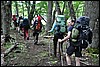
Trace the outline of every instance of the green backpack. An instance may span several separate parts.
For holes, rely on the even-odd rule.
[[[77,29],[78,23],[75,23],[75,24],[72,30],[71,37],[71,41],[73,42],[77,42],[77,41],[79,34],[79,30]]]
[[[58,30],[62,33],[65,33],[66,32],[66,28],[65,17],[64,15],[57,15],[57,25],[61,28]]]

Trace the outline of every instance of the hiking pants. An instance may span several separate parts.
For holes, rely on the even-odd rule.
[[[63,39],[64,38],[63,34],[59,33],[55,33],[57,34],[54,34],[54,40],[53,38],[54,48],[54,54],[56,57],[57,49],[57,45],[58,39]],[[62,43],[63,45],[63,41],[61,44],[58,45],[62,47],[61,48],[63,48],[63,47]],[[60,51],[60,47],[59,46],[59,51]],[[62,50],[62,51],[63,51],[64,50]]]
[[[38,43],[38,40],[39,32],[35,31],[34,30],[33,35],[35,38],[36,42],[34,43]]]
[[[24,29],[24,40],[28,39],[29,37],[28,33],[28,29]]]

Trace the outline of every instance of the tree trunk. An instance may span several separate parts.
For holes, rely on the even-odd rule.
[[[52,20],[52,24],[53,24],[55,20],[56,8],[53,12],[53,14],[52,18],[53,16]]]
[[[17,17],[19,17],[18,5],[16,0],[15,2],[15,5],[16,9]]]
[[[12,18],[11,13],[11,1],[2,1],[1,3],[2,7],[1,11],[2,17],[1,16],[2,22],[1,21],[2,25],[3,33],[5,36],[5,42],[7,42],[9,38],[8,37],[10,36],[9,32],[10,30],[10,28],[11,16]]]
[[[22,5],[23,15],[23,19],[24,17],[24,8],[23,1],[21,1]]]
[[[64,14],[64,10],[66,5],[66,1],[63,1],[64,3],[62,11],[62,16]]]
[[[60,2],[56,1],[55,2],[56,7],[57,15],[61,15],[61,11],[60,8],[59,3]]]
[[[67,21],[69,17],[69,13],[70,12],[66,11],[65,16],[65,18],[66,16],[65,21]],[[65,5],[66,9],[67,11],[68,9],[68,0]]]
[[[12,1],[10,1],[10,12],[8,13],[10,13],[9,17],[10,17],[11,17],[11,18],[9,18],[10,23],[11,25],[12,21],[12,5]],[[19,15],[18,14],[18,16],[19,16]]]
[[[26,3],[25,2],[26,6],[28,15],[28,19],[29,19],[30,7],[30,1],[25,1]]]
[[[73,6],[72,1],[68,1],[68,5],[70,12],[71,19],[76,19],[75,12]]]
[[[92,44],[88,45],[91,47],[92,47],[96,48],[99,47],[99,1],[85,1],[85,15],[90,17],[90,27],[92,28],[93,32],[93,39]]]
[[[29,21],[31,25],[31,21],[33,18],[33,14],[34,14],[36,1],[33,1],[33,2],[29,15]]]
[[[52,1],[48,1],[48,13],[46,26],[46,32],[49,31],[52,26],[51,27],[52,23],[52,12],[53,2]]]

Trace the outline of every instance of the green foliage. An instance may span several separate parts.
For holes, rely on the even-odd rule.
[[[39,3],[35,4],[37,13],[42,14],[40,15],[45,15],[43,14],[47,13],[47,8],[48,10],[47,5],[47,1],[40,1]]]
[[[13,45],[9,42],[8,42],[4,44],[4,46],[7,50],[8,49]]]
[[[75,1],[71,2],[73,3],[74,10],[76,14],[76,17],[82,16],[84,12],[84,1]]]
[[[44,51],[42,52],[41,53],[40,51],[39,56],[44,57],[48,56],[48,52]]]
[[[82,16],[84,12],[83,13],[84,9],[84,1],[72,1],[74,9],[76,16],[77,17]],[[41,1],[35,4],[36,7],[35,8],[38,13],[42,15],[46,15],[47,13],[48,5],[48,1]],[[28,16],[27,11],[27,10],[26,6],[25,1],[17,1],[19,12],[20,16],[21,15],[23,14],[22,3],[24,7],[24,15],[26,16]],[[66,18],[69,18],[70,15],[68,14],[70,14],[68,6],[67,9],[65,5],[64,13],[66,16]],[[12,1],[12,14],[16,14],[16,12],[15,1]],[[61,11],[62,11],[64,3],[64,1],[59,1],[59,3]],[[53,3],[54,7],[53,5],[53,11],[55,8],[55,3]],[[30,6],[31,7],[33,5],[32,3]],[[67,6],[67,2],[66,0],[66,4]],[[33,8],[29,8],[31,9]]]
[[[89,48],[86,50],[90,53],[95,54],[99,54],[99,48]]]

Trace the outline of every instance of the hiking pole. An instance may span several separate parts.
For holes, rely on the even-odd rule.
[[[50,47],[50,41],[49,42],[49,58],[50,56],[50,52],[51,54]],[[49,41],[50,39],[50,37],[48,37]]]
[[[48,37],[49,41],[49,61],[50,59],[50,52],[51,54],[50,49],[50,37]],[[50,60],[49,63],[50,67],[51,65],[50,64]]]
[[[51,49],[51,45],[50,47],[51,43],[50,45],[51,39],[54,37],[52,36],[45,36],[43,37],[49,39],[49,46],[48,44],[49,50],[49,55],[50,57]]]
[[[54,36],[45,36],[43,37],[49,39],[49,46],[48,44],[49,50],[49,59],[50,61],[50,58],[51,48],[50,44],[51,46],[50,41],[53,37]],[[51,66],[50,63],[49,61],[49,65]]]
[[[63,56],[62,47],[61,49],[62,44],[59,42],[60,53],[61,63],[62,67],[63,65]]]

